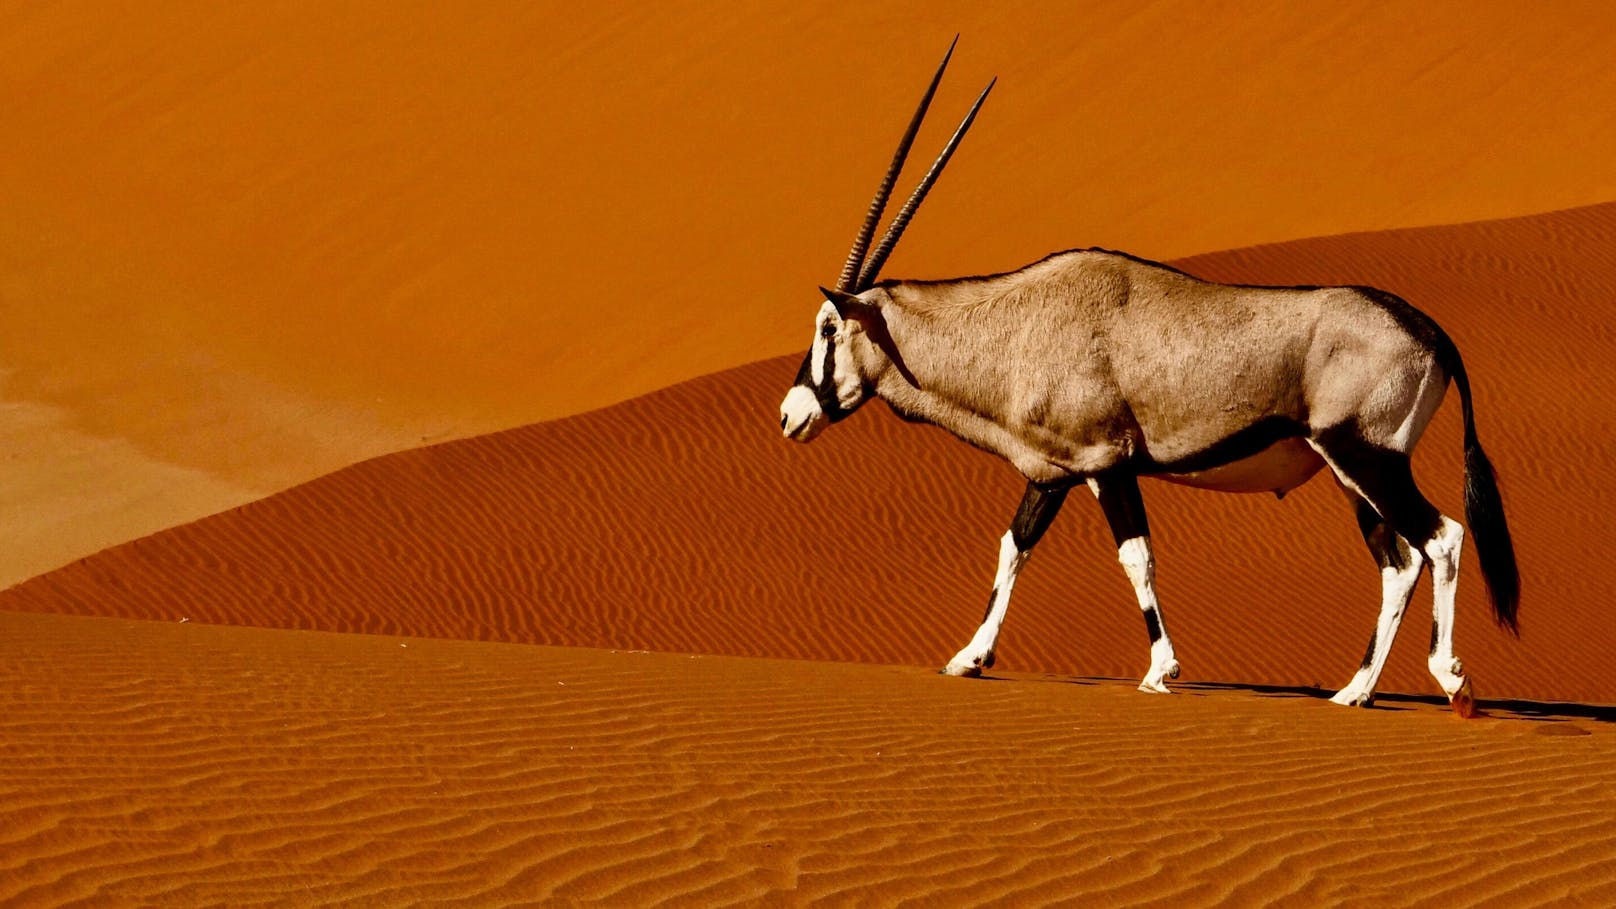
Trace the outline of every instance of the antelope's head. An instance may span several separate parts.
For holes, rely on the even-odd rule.
[[[910,122],[857,235],[834,290],[820,288],[823,301],[815,317],[813,339],[796,378],[781,404],[781,428],[786,438],[808,443],[828,426],[846,417],[874,394],[863,363],[872,335],[885,336],[880,314],[881,290],[871,291],[879,271],[967,131],[995,82],[988,84],[867,258],[874,232],[955,46],[951,44]]]

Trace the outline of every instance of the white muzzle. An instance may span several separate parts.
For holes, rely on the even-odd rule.
[[[781,405],[781,425],[784,436],[788,439],[806,443],[816,437],[828,422],[813,391],[801,385],[790,388]]]

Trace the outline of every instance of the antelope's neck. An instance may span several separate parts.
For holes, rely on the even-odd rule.
[[[1010,383],[1016,379],[1013,358],[1007,357],[1004,345],[981,344],[983,334],[977,326],[958,324],[955,320],[935,314],[918,315],[895,310],[887,312],[886,327],[891,345],[869,341],[861,365],[865,381],[902,419],[935,424],[974,446],[1006,458],[1027,476],[1037,479],[1054,479],[1064,472],[1050,465],[1049,458],[1012,430],[1008,410],[1013,397]]]

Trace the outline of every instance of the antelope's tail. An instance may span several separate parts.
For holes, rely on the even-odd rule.
[[[1517,617],[1520,581],[1514,549],[1494,469],[1480,444],[1476,430],[1470,385],[1461,358],[1449,341],[1449,362],[1443,364],[1457,387],[1461,398],[1464,430],[1464,494],[1465,518],[1479,557],[1480,566],[1496,621],[1518,637],[1519,633]]]

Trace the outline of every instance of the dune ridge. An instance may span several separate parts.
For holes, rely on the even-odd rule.
[[[1192,1],[1002,6],[910,1],[873,6],[761,3],[723,10],[682,0],[657,8],[489,0],[474,11],[362,0],[334,6],[20,3],[0,11],[0,164],[0,441],[30,455],[28,495],[0,513],[0,585],[13,583],[118,542],[242,503],[377,454],[568,415],[790,349],[814,287],[834,275],[895,137],[950,35],[964,36],[916,155],[929,155],[987,78],[1002,77],[974,132],[891,264],[891,273],[923,277],[1001,269],[1058,244],[1109,243],[1157,258],[1305,236],[1525,214],[1616,199],[1616,68],[1616,12],[1606,4],[1550,4],[1525,16],[1507,7],[1447,1],[1408,6],[1353,0],[1322,10],[1271,1],[1215,13]],[[51,456],[92,446],[101,483],[76,483],[80,463]],[[27,422],[40,407],[64,417],[60,430]],[[163,495],[117,496],[159,478]]]
[[[1616,846],[1615,715],[1526,704],[1463,724],[1433,700],[1399,701],[1378,712],[1354,712],[1289,692],[1187,689],[1179,698],[1144,698],[1125,685],[1014,673],[998,684],[949,679],[915,668],[550,648],[0,612],[9,655],[0,663],[0,689],[21,700],[0,717],[0,903],[12,906],[139,904],[236,906],[647,903],[704,906],[831,902],[1216,906],[1242,904],[1601,906],[1616,898],[1616,881],[1603,861]]]
[[[1012,470],[931,428],[904,425],[875,404],[807,448],[780,441],[773,414],[796,364],[780,358],[693,380],[602,411],[379,458],[239,509],[114,548],[0,593],[2,609],[534,643],[938,666],[967,639],[987,596],[996,546],[1022,488]],[[1525,580],[1519,643],[1492,626],[1471,552],[1460,585],[1458,647],[1482,695],[1612,704],[1616,692],[1598,670],[1614,633],[1597,609],[1609,574],[1599,555],[1614,491],[1602,466],[1616,460],[1616,390],[1607,365],[1614,338],[1600,303],[1616,290],[1616,204],[1497,222],[1314,239],[1180,260],[1179,265],[1207,277],[1270,283],[1368,283],[1396,291],[1434,315],[1455,339],[1473,377],[1481,436],[1500,472]],[[1378,579],[1339,495],[1322,476],[1285,499],[1226,495],[1148,484],[1161,592],[1188,680],[1338,687],[1356,666],[1378,607]],[[1064,512],[1019,584],[999,656],[1002,668],[1136,679],[1145,666],[1145,633],[1096,508],[1076,500]],[[1419,448],[1415,468],[1429,497],[1459,515],[1459,407],[1448,400]],[[1422,584],[1382,685],[1383,691],[1435,692],[1422,663],[1430,594]]]

